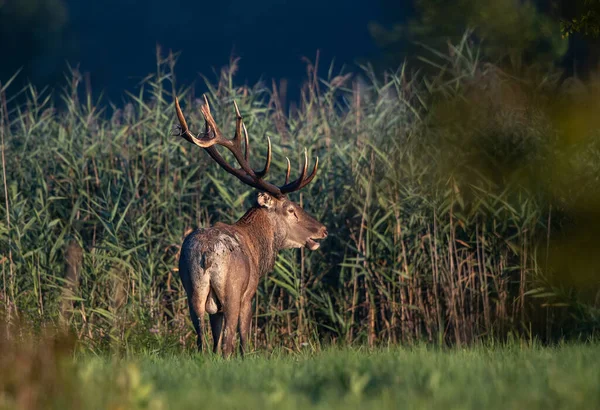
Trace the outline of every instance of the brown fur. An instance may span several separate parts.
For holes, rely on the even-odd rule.
[[[259,193],[257,203],[233,225],[218,223],[210,228],[200,228],[188,235],[184,241],[179,262],[179,273],[188,298],[191,318],[198,336],[197,342],[198,348],[202,350],[204,330],[204,313],[209,312],[214,343],[213,350],[218,353],[222,341],[222,351],[226,357],[234,351],[236,327],[240,334],[240,348],[242,355],[247,348],[252,316],[252,300],[256,292],[260,277],[272,271],[278,251],[285,248],[299,248],[305,246],[313,250],[318,248],[318,244],[313,240],[326,238],[327,234],[326,228],[296,204],[290,201],[285,197],[277,198],[265,193]]]

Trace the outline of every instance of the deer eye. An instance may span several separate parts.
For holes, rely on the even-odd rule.
[[[294,213],[294,209],[293,208],[289,208],[288,211],[288,213],[293,214]]]

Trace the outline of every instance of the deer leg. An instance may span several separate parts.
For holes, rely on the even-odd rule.
[[[224,357],[229,357],[233,353],[236,333],[236,330],[238,323],[240,311],[240,296],[235,297],[235,292],[230,293],[230,298],[227,302],[224,310],[225,322],[225,327],[223,337],[223,344],[222,349]]]
[[[215,354],[219,352],[223,326],[224,316],[222,312],[219,312],[214,314],[210,315],[210,321],[211,329],[213,337],[213,351]]]
[[[203,339],[205,332],[205,327],[204,318],[206,310],[206,303],[210,287],[209,275],[206,274],[201,278],[201,282],[193,288],[191,300],[191,314],[194,313],[197,317],[195,326],[197,334],[197,341],[198,351],[202,352],[203,343]],[[192,316],[192,320],[194,323],[194,319]]]
[[[258,282],[258,275],[250,275],[246,290],[242,297],[240,311],[239,323],[240,343],[240,352],[242,357],[247,350],[247,346],[251,327],[252,317],[252,300],[257,290]]]
[[[200,351],[202,350],[201,337],[202,331],[200,327],[200,322],[193,305],[191,297],[189,298],[188,299],[188,303],[190,315],[190,318],[194,327],[197,337],[197,342],[198,350]]]
[[[252,317],[252,299],[247,297],[247,300],[244,300],[241,305],[239,320],[240,347],[240,352],[243,357],[247,349],[247,344],[249,337],[251,325]]]

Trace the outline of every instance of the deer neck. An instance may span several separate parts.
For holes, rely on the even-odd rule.
[[[278,251],[282,249],[284,239],[284,235],[278,227],[273,215],[268,210],[258,207],[253,207],[246,212],[234,225],[243,232],[248,239],[247,244],[252,257],[257,263],[259,275],[262,276],[272,271]]]

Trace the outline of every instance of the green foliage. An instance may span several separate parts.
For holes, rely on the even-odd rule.
[[[573,346],[552,349],[505,347],[442,351],[427,348],[366,350],[332,349],[314,354],[277,355],[227,363],[176,358],[145,359],[138,365],[142,375],[155,386],[154,393],[171,406],[180,408],[191,407],[199,401],[221,407],[237,408],[243,402],[245,408],[398,408],[410,403],[409,408],[471,408],[475,409],[536,408],[567,408],[597,406],[597,380],[600,375],[597,365],[598,346]]]
[[[262,279],[256,299],[252,341],[255,348],[270,350],[278,345],[294,350],[329,342],[381,344],[424,340],[439,344],[471,344],[483,338],[539,337],[547,341],[592,333],[599,324],[596,261],[589,250],[600,235],[595,212],[599,203],[596,96],[594,83],[577,95],[560,87],[555,73],[533,69],[520,79],[480,59],[465,37],[446,55],[435,51],[425,60],[435,68],[435,76],[408,79],[403,69],[380,80],[368,69],[353,81],[344,73],[317,79],[311,64],[299,107],[284,113],[275,88],[234,86],[235,61],[221,72],[217,83],[207,82],[213,113],[226,134],[234,131],[233,99],[237,101],[253,141],[252,162],[256,165],[265,160],[265,133],[273,142],[272,181],[284,177],[286,157],[299,158],[305,146],[322,163],[317,179],[295,198],[327,226],[331,235],[317,252],[282,252],[273,273]],[[194,337],[176,267],[179,249],[186,231],[218,221],[234,222],[254,199],[248,188],[214,164],[204,153],[171,134],[175,119],[171,93],[176,89],[193,130],[201,129],[198,99],[175,83],[175,56],[158,60],[157,69],[121,107],[103,107],[78,91],[82,76],[74,70],[61,97],[65,107],[57,108],[49,95],[30,87],[23,90],[29,100],[25,105],[3,104],[0,118],[7,185],[0,209],[1,314],[39,323],[65,322],[88,348],[98,352],[109,348],[169,352],[192,346]],[[63,250],[76,242],[83,249],[81,262],[66,260]],[[67,262],[80,267],[72,277],[64,270]]]
[[[302,353],[295,355],[281,353],[225,362],[219,359],[181,356],[154,357],[144,356],[118,361],[105,358],[81,358],[77,364],[83,408],[105,408],[117,404],[131,409],[197,408],[199,402],[205,407],[260,409],[301,409],[322,408],[359,409],[368,408],[393,409],[406,406],[415,409],[448,408],[475,409],[504,409],[509,408],[548,409],[594,408],[599,405],[597,380],[600,375],[597,345],[569,345],[556,348],[523,347],[515,346],[442,351],[427,348],[362,350],[332,349],[317,353]]]
[[[600,1],[596,0],[585,0],[581,1],[574,1],[576,12],[575,16],[562,19],[560,25],[561,31],[564,37],[568,37],[576,33],[580,33],[586,36],[597,38],[600,34]]]
[[[482,46],[481,50],[485,58],[496,62],[508,59],[513,65],[529,64],[533,62],[537,64],[551,64],[556,62],[566,53],[568,43],[562,39],[556,21],[548,15],[537,9],[533,1],[507,0],[463,0],[452,2],[433,0],[417,0],[415,6],[415,16],[405,24],[395,24],[390,30],[379,23],[371,23],[370,28],[371,35],[387,56],[389,65],[398,66],[403,58],[410,58],[419,53],[417,44],[424,44],[439,51],[448,44],[458,44],[466,28],[473,29]]]
[[[410,403],[409,408],[533,408],[594,408],[598,406],[599,345],[593,341],[561,344],[551,347],[541,347],[536,341],[500,343],[492,340],[467,349],[441,348],[420,344],[410,347],[365,348],[331,347],[324,349],[304,348],[294,353],[280,349],[227,360],[219,356],[181,353],[177,354],[136,351],[128,354],[90,354],[75,343],[73,338],[50,328],[34,331],[29,327],[0,324],[0,363],[4,371],[0,373],[0,408],[9,410],[62,409],[180,409],[204,407],[259,409],[316,408],[398,408]]]
[[[467,349],[441,348],[420,344],[409,347],[351,348],[329,347],[325,349],[306,347],[294,353],[282,349],[226,360],[219,356],[181,353],[177,354],[136,351],[128,354],[92,354],[80,348],[73,338],[50,328],[34,331],[28,327],[0,324],[0,363],[4,371],[0,373],[0,408],[9,410],[64,409],[182,409],[204,407],[257,409],[366,408],[390,408],[407,407],[417,409],[446,408],[479,409],[529,408],[533,409],[598,408],[599,348],[595,340],[542,347],[536,341],[499,343],[493,340]]]

